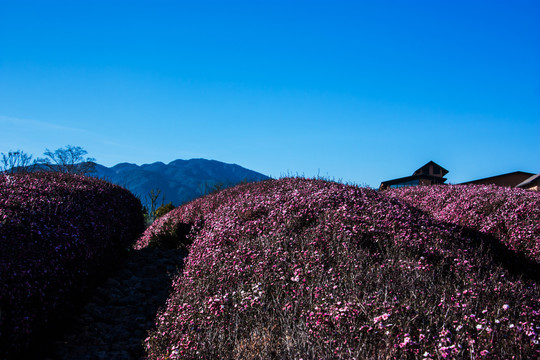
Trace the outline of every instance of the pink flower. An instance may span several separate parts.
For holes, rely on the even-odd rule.
[[[405,337],[404,341],[399,344],[400,348],[402,348],[406,346],[410,341],[410,337]]]

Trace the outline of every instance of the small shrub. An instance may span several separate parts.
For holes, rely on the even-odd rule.
[[[163,216],[175,208],[171,201],[167,204],[161,205],[160,207],[156,209],[155,213],[155,217],[156,219]]]

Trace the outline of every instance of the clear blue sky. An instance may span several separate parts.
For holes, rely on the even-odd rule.
[[[240,165],[275,177],[286,174],[320,175],[377,188],[381,181],[408,175],[431,159],[450,171],[447,177],[453,183],[515,171],[540,172],[540,1],[315,1],[163,1],[103,0],[51,1],[0,0],[0,152],[21,149],[35,156],[66,145],[83,146],[99,163],[109,166],[125,161],[139,164],[201,157]]]

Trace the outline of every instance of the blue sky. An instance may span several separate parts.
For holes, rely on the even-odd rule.
[[[408,175],[431,159],[450,171],[447,178],[454,183],[515,171],[540,172],[540,1],[208,1],[130,1],[108,0],[50,1],[0,0],[0,153],[20,149],[39,157],[46,148],[55,149],[69,144],[82,147],[100,163],[109,166],[125,161],[139,164],[201,157],[240,165],[275,177],[288,174],[317,175],[377,187],[381,181]]]

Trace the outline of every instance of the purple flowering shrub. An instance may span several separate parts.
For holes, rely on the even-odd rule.
[[[445,186],[413,187],[389,190],[389,194],[405,201],[412,205],[430,213],[435,219],[472,228],[495,237],[511,250],[523,255],[530,260],[540,264],[540,193],[514,188],[489,185],[443,185]]]
[[[53,322],[56,315],[65,312],[77,293],[100,268],[107,265],[138,237],[144,228],[140,201],[127,190],[98,179],[68,174],[40,172],[22,175],[0,175],[0,358],[11,356],[26,350],[33,340]]]
[[[201,227],[204,222],[205,214],[211,213],[218,207],[226,201],[230,201],[242,193],[242,187],[235,187],[196,199],[180,207],[173,209],[161,217],[157,218],[146,230],[133,246],[135,250],[139,250],[148,246],[159,245],[154,243],[159,242],[161,237],[175,237],[174,232],[179,224],[188,225],[192,232]],[[186,247],[192,242],[192,236],[185,239],[177,239],[180,241],[184,240],[184,243],[178,243],[179,247]]]
[[[173,210],[147,230],[136,246],[147,246],[164,225],[173,223],[192,224],[188,239],[193,242],[182,274],[174,280],[172,292],[165,307],[156,317],[156,327],[145,341],[148,359],[198,359],[209,358],[232,359],[368,359],[407,358],[411,359],[472,358],[534,358],[539,356],[540,294],[537,279],[523,278],[509,272],[494,259],[490,248],[469,237],[455,225],[437,221],[424,212],[373,190],[319,180],[288,178],[238,186],[197,200]]]

